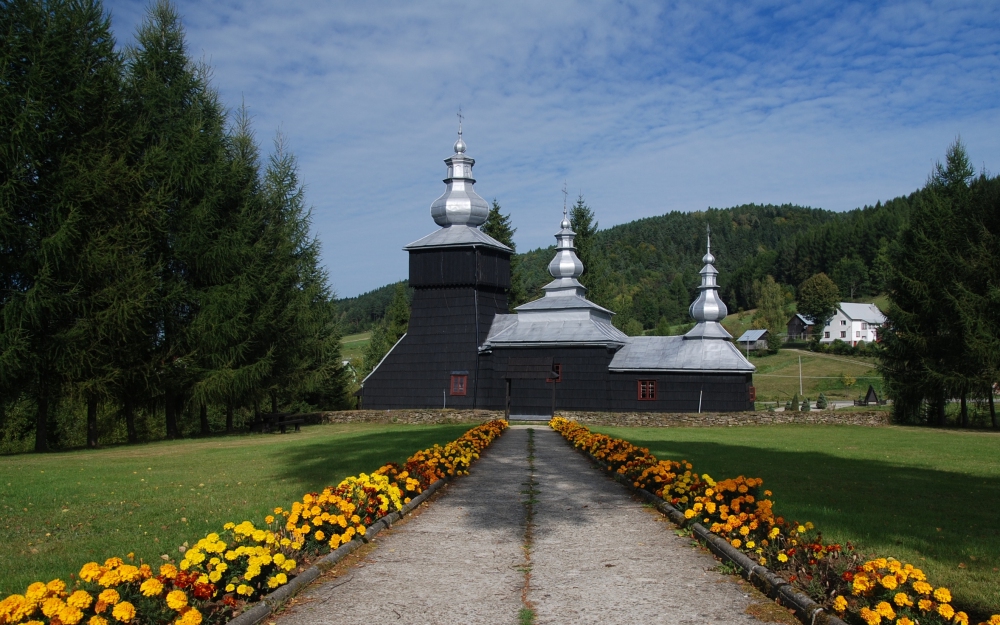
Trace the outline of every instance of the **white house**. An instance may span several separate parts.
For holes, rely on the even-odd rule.
[[[830,343],[838,339],[854,346],[861,342],[873,343],[877,341],[877,331],[885,321],[885,317],[874,304],[852,303],[841,302],[837,306],[835,314],[824,328],[820,339],[820,343]]]

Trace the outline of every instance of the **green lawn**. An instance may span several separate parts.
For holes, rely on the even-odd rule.
[[[926,571],[932,583],[952,588],[958,605],[984,613],[1000,613],[1000,433],[944,431],[923,428],[785,425],[779,426],[721,428],[593,428],[647,448],[660,459],[689,459],[698,471],[718,479],[743,475],[763,477],[764,487],[773,491],[776,512],[794,521],[813,521],[828,541],[856,543],[864,551],[912,562]]]
[[[758,368],[754,375],[754,383],[757,393],[758,402],[777,402],[783,404],[799,391],[799,357],[802,363],[802,388],[804,397],[808,397],[813,407],[820,392],[824,393],[828,400],[839,399],[854,399],[865,393],[870,383],[877,389],[881,388],[881,378],[875,368],[874,360],[855,356],[843,356],[788,349],[783,349],[776,354],[757,356],[751,352],[751,362]],[[759,403],[758,408],[764,407]]]
[[[258,524],[274,506],[287,506],[302,495],[335,484],[348,475],[372,471],[388,461],[402,461],[419,449],[453,440],[472,427],[467,424],[433,426],[360,424],[308,426],[302,432],[283,435],[249,435],[198,440],[171,441],[93,451],[0,457],[0,597],[23,591],[30,582],[68,576],[86,562],[133,552],[148,562],[159,562],[161,553],[176,556],[182,542],[193,542],[230,521],[250,520]]]

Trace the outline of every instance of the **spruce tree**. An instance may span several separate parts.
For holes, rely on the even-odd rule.
[[[510,262],[510,275],[511,285],[508,294],[508,307],[513,308],[525,302],[526,296],[524,291],[520,257],[516,253],[516,246],[513,240],[513,236],[518,229],[511,227],[510,215],[502,215],[499,202],[494,197],[486,222],[479,228],[485,233],[512,250]]]
[[[595,255],[592,250],[593,241],[598,229],[598,223],[594,218],[593,210],[586,203],[581,192],[576,202],[570,211],[570,218],[571,228],[576,234],[574,242],[577,254],[584,266],[584,271],[581,277],[581,282],[590,288],[592,281],[588,275],[588,270],[592,275],[596,273],[596,267],[592,267],[595,261]]]
[[[225,167],[225,117],[216,93],[209,87],[206,67],[193,64],[187,56],[183,30],[177,12],[167,0],[158,0],[137,32],[137,46],[128,52],[128,95],[134,133],[132,150],[141,184],[140,210],[148,211],[157,222],[158,235],[149,260],[158,269],[157,330],[152,357],[152,378],[139,385],[159,393],[164,406],[166,434],[171,438],[179,436],[180,407],[202,373],[194,359],[198,340],[187,333],[198,310],[199,292],[213,285],[213,264],[225,248],[217,246],[219,199]],[[135,387],[122,392],[135,393]]]
[[[29,394],[35,405],[35,451],[46,451],[53,442],[52,413],[67,385],[79,370],[81,346],[71,332],[77,319],[85,312],[85,277],[81,272],[88,226],[101,209],[109,168],[115,160],[115,114],[120,108],[120,61],[116,55],[109,20],[97,0],[16,0],[0,4],[0,31],[4,39],[0,51],[0,143],[5,147],[0,153],[0,259],[0,382],[8,393],[13,389]]]
[[[409,301],[405,287],[401,283],[396,285],[393,299],[383,319],[373,327],[372,335],[364,355],[363,371],[364,375],[369,374],[380,362],[407,330],[410,313]]]

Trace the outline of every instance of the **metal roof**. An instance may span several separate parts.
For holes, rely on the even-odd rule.
[[[746,331],[736,340],[741,343],[747,342],[753,342],[761,339],[768,331],[765,329],[755,329]]]
[[[723,320],[728,314],[727,307],[719,295],[717,280],[718,272],[713,265],[716,259],[711,253],[710,244],[710,227],[707,226],[707,234],[706,253],[702,260],[705,264],[700,272],[702,279],[697,299],[689,306],[689,313],[698,323],[684,336],[688,339],[700,340],[705,339],[731,339],[732,337],[719,322]]]
[[[862,321],[875,324],[881,324],[885,322],[885,317],[879,309],[874,304],[854,303],[841,302],[838,307],[849,319],[854,320]]]
[[[616,353],[609,366],[609,370],[618,372],[637,371],[752,373],[756,368],[744,357],[736,346],[728,341],[704,339],[700,340],[686,340],[681,336],[662,336],[648,337],[630,337],[628,342]]]
[[[571,316],[563,314],[518,315],[496,315],[486,340],[481,349],[486,350],[496,347],[532,347],[566,345],[602,345],[610,347],[619,347],[628,341],[629,337],[613,326],[608,318],[602,318],[588,314],[588,310],[582,310],[583,314]]]
[[[798,318],[806,325],[815,325],[815,323],[812,319],[805,316],[801,314],[798,313],[794,316]]]
[[[499,242],[475,227],[464,225],[454,225],[444,227],[418,240],[407,245],[402,249],[407,250],[422,248],[428,248],[476,245],[490,247],[512,252],[510,248]]]

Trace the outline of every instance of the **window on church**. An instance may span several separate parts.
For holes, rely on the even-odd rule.
[[[467,393],[467,389],[468,375],[451,375],[451,390],[450,394],[453,396],[465,396]]]
[[[656,380],[638,380],[638,400],[656,400]]]
[[[562,371],[561,364],[553,364],[552,369],[555,376],[554,378],[546,378],[546,383],[560,383],[562,380]]]

